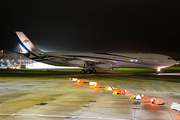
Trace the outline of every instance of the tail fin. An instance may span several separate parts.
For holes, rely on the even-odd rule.
[[[23,53],[24,54],[29,52],[25,50],[21,45],[22,44],[19,44],[20,48],[20,53]]]
[[[42,52],[35,46],[33,44],[26,36],[23,32],[16,32],[17,35],[19,39],[20,51],[20,52],[24,54],[29,53],[36,55],[37,54]]]

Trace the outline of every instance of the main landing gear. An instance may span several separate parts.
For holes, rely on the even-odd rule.
[[[86,74],[95,73],[97,72],[95,69],[95,65],[91,64],[84,64],[83,70],[80,72],[83,74],[88,73]]]
[[[88,73],[86,74],[95,73],[98,71],[94,70],[82,70],[81,73],[83,74]]]

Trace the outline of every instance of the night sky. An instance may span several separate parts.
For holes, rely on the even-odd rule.
[[[18,40],[15,31],[23,31],[32,42],[39,48],[46,51],[75,52],[115,52],[152,53],[159,53],[169,55],[177,59],[180,59],[180,49],[179,45],[180,37],[180,0],[0,0],[0,30],[1,28],[0,37],[0,49],[11,50],[18,51]]]

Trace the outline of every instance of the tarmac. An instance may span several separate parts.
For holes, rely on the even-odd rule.
[[[180,73],[159,73],[159,75],[173,75],[180,76]]]
[[[161,81],[134,82],[128,81],[97,81],[101,86],[102,88],[95,89],[89,88],[88,80],[84,79],[85,83],[78,84],[69,80],[28,80],[24,80],[0,79],[0,120],[75,120],[129,120],[180,120],[180,113],[170,108],[172,102],[180,102],[180,83],[175,82]],[[126,89],[128,93],[125,95],[112,95],[112,91],[104,91],[105,86],[112,86],[121,89]],[[144,94],[145,100],[133,100],[129,98],[135,93],[139,93]],[[151,104],[149,100],[154,97],[160,98],[164,105],[157,105]]]

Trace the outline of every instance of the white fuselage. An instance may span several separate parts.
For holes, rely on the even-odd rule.
[[[88,63],[99,63],[108,64],[110,67],[107,69],[120,68],[146,68],[159,69],[171,66],[175,64],[177,62],[170,57],[165,55],[159,54],[155,54],[147,53],[149,54],[141,53],[64,53],[52,52],[48,52],[43,54],[44,59],[33,59],[39,61],[40,61],[44,63],[60,66],[70,66],[83,67],[82,65],[86,63],[83,61],[88,61]],[[59,56],[59,58],[53,58],[53,56]],[[73,60],[76,59],[78,60]],[[47,60],[46,58],[47,56]]]
[[[43,52],[40,50],[35,46],[33,44],[27,37],[23,32],[16,31],[16,33],[19,39],[20,48],[21,54],[33,60],[45,63],[52,65],[61,66],[68,66],[81,67],[83,68],[82,73],[88,72],[86,73],[95,72],[96,72],[95,68],[96,69],[110,70],[114,68],[150,68],[159,70],[162,68],[168,67],[173,65],[177,62],[170,57],[165,55],[158,54],[154,54],[134,53],[96,53],[98,52],[90,53],[68,53],[48,52]]]

